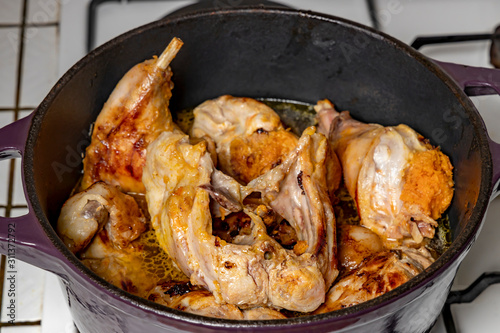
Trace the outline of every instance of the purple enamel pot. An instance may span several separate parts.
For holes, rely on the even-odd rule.
[[[57,83],[33,114],[0,130],[0,159],[21,157],[25,192],[30,212],[19,218],[0,218],[0,247],[3,254],[15,253],[16,258],[57,274],[65,293],[76,325],[82,333],[95,332],[245,331],[276,332],[332,331],[345,332],[424,332],[430,329],[441,311],[458,268],[479,233],[489,202],[498,193],[495,187],[500,174],[500,148],[488,138],[484,123],[467,94],[499,93],[500,75],[498,70],[474,68],[432,61],[400,41],[361,25],[335,17],[302,11],[253,7],[199,12],[174,16],[133,30],[96,49],[71,68]],[[174,35],[184,40],[184,46],[172,63],[174,87],[171,107],[172,113],[224,94],[298,101],[312,104],[327,97],[341,110],[348,110],[359,120],[387,125],[408,124],[442,149],[450,158],[454,166],[455,195],[448,211],[451,227],[452,245],[433,265],[404,285],[374,300],[327,314],[275,321],[233,321],[203,317],[180,312],[131,295],[109,284],[86,268],[64,245],[54,230],[60,209],[81,174],[81,154],[89,143],[88,130],[120,78],[135,64],[160,53]]]

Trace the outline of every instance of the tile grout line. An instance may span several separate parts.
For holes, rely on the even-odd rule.
[[[24,27],[29,28],[36,28],[51,27],[55,27],[59,26],[59,22],[53,21],[55,22],[30,23],[26,23],[25,22]],[[22,28],[23,26],[22,24],[8,23],[0,23],[0,29],[5,28]]]
[[[28,206],[26,205],[11,205],[11,209],[19,209],[28,208]],[[5,205],[0,205],[0,208],[7,208],[7,206]]]
[[[17,110],[22,111],[31,111],[36,109],[36,107],[31,107],[27,106],[29,107],[18,107]],[[11,112],[15,109],[16,109],[15,107],[11,108],[4,107],[0,107],[0,112]]]
[[[41,324],[41,320],[37,320],[39,321],[26,321],[22,322],[6,323],[0,323],[0,328],[3,327],[16,327],[23,326],[21,327],[28,326],[40,326]]]
[[[15,120],[18,120],[19,114],[21,91],[22,80],[24,57],[24,53],[26,25],[28,4],[28,0],[23,0],[23,9],[22,22],[20,34],[19,47],[18,61],[17,72],[16,91],[15,110],[14,108],[15,116]]]
[[[22,75],[24,48],[25,26],[27,11],[28,4],[28,0],[23,0],[23,11],[21,28],[19,42],[19,49],[17,62],[16,81],[16,96],[14,110],[14,121],[17,121],[19,117],[19,109],[21,93]],[[11,159],[10,162],[9,174],[8,191],[8,195],[5,216],[10,217],[11,212],[13,204],[14,179],[15,163],[16,159]],[[0,313],[1,315],[1,308]]]

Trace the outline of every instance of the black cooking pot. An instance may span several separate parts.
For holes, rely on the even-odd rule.
[[[23,178],[30,213],[24,217],[0,219],[0,240],[1,252],[57,274],[60,278],[76,325],[81,332],[164,332],[180,330],[191,331],[266,331],[301,332],[305,330],[355,332],[423,332],[429,330],[440,313],[459,265],[477,237],[490,200],[496,193],[493,188],[499,177],[500,148],[488,138],[483,121],[463,89],[475,94],[499,92],[500,76],[498,71],[434,62],[399,41],[361,25],[327,15],[286,9],[242,8],[200,12],[169,18],[135,29],[99,47],[76,64],[63,76],[32,115],[0,130],[0,159],[22,156]],[[89,143],[88,129],[120,78],[135,64],[160,53],[173,36],[182,38],[185,44],[172,64],[174,87],[171,103],[172,112],[197,105],[205,100],[228,94],[261,98],[273,98],[311,103],[328,97],[341,110],[348,110],[359,120],[387,125],[408,124],[449,155],[454,166],[455,195],[448,211],[453,241],[450,248],[424,272],[402,286],[371,301],[328,314],[273,321],[234,321],[202,317],[174,310],[131,295],[107,283],[89,270],[66,248],[54,230],[60,209],[81,174],[81,154]]]

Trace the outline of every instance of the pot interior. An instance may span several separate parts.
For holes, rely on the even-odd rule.
[[[486,208],[490,189],[491,167],[484,126],[470,100],[436,67],[424,57],[393,39],[344,20],[287,10],[247,9],[195,14],[163,20],[135,30],[117,38],[94,51],[69,70],[38,108],[26,152],[25,174],[31,202],[42,224],[55,226],[61,207],[81,175],[81,156],[89,142],[89,129],[117,82],[133,65],[160,53],[173,36],[183,39],[184,45],[172,63],[174,87],[170,108],[172,112],[195,106],[204,101],[225,94],[258,98],[274,98],[315,104],[317,100],[328,98],[341,110],[349,110],[354,118],[367,122],[376,122],[385,125],[407,124],[439,146],[450,158],[454,166],[455,195],[448,212],[454,246],[460,250],[473,237]]]

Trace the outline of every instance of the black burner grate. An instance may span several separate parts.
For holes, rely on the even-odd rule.
[[[490,57],[490,63],[497,68],[500,68],[500,26],[498,26],[493,33],[466,34],[456,35],[430,36],[426,36],[418,37],[412,42],[411,46],[416,49],[419,50],[422,46],[429,45],[463,42],[478,41],[484,41],[491,40]]]
[[[467,288],[462,290],[456,291],[451,291],[448,297],[442,312],[443,319],[446,329],[448,333],[455,333],[457,332],[451,310],[451,305],[453,304],[470,303],[476,299],[485,289],[494,284],[500,283],[500,272],[491,272],[489,273],[484,273],[477,279]]]

